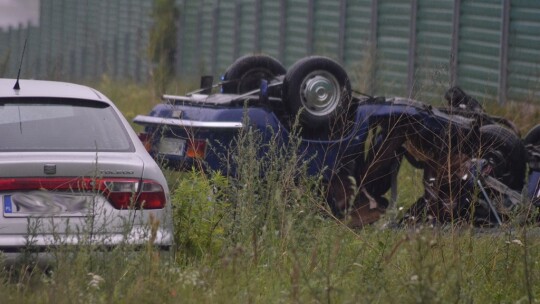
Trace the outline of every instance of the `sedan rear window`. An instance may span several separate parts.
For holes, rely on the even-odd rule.
[[[127,132],[114,109],[107,104],[93,101],[69,99],[33,98],[9,98],[0,100],[0,151],[133,151],[133,146]]]

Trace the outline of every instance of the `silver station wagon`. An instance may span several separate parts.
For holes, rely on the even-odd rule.
[[[66,245],[98,245],[106,249],[112,247],[150,244],[161,249],[169,249],[173,241],[170,197],[166,181],[161,170],[147,152],[131,127],[113,103],[101,93],[89,87],[60,82],[29,80],[0,79],[0,204],[2,209],[0,215],[0,258],[6,264],[14,263],[26,252],[33,252],[38,263],[50,263],[52,258],[51,249]]]

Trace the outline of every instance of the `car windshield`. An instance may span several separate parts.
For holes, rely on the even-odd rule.
[[[44,98],[5,98],[0,100],[0,151],[133,151],[133,146],[127,132],[113,108],[107,104],[88,100]]]

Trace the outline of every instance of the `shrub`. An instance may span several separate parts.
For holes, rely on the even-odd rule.
[[[206,255],[210,255],[218,253],[221,249],[224,235],[223,220],[228,204],[223,198],[223,192],[229,185],[229,181],[219,173],[215,173],[208,176],[193,170],[181,176],[172,196],[173,208],[173,217],[175,232],[175,240],[178,247],[179,256],[185,261]]]

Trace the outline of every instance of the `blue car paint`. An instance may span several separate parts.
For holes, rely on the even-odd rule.
[[[392,104],[385,102],[363,104],[357,107],[354,127],[347,135],[337,140],[318,140],[302,139],[298,149],[298,155],[311,160],[308,172],[315,175],[325,168],[328,174],[335,170],[341,158],[348,155],[361,153],[373,121],[391,116],[408,117],[417,121],[426,126],[425,132],[432,132],[446,128],[451,121],[440,117],[434,120],[432,110],[424,105],[398,104]],[[290,142],[290,134],[272,111],[265,107],[224,107],[174,104],[159,104],[150,112],[149,116],[165,118],[174,118],[174,113],[181,112],[182,119],[198,121],[229,122],[244,122],[246,127],[257,130],[262,136],[262,143],[267,142],[275,135],[284,146]],[[173,136],[187,138],[193,137],[206,140],[215,151],[208,154],[205,160],[209,169],[223,171],[222,161],[217,154],[225,154],[229,144],[233,142],[238,130],[220,129],[189,129],[194,134],[189,134],[183,128],[174,128],[170,132],[166,132],[164,136]],[[146,132],[152,132],[155,126],[147,126]],[[185,159],[170,157],[175,161],[180,161]]]
[[[535,170],[531,170],[529,173],[528,180],[528,192],[529,198],[534,202],[532,203],[536,203],[540,202],[540,172]]]
[[[246,129],[257,130],[261,137],[262,144],[259,153],[262,157],[267,151],[265,144],[275,138],[277,143],[285,146],[290,142],[291,134],[281,123],[274,113],[265,107],[229,107],[225,108],[219,107],[206,107],[187,105],[179,105],[159,104],[153,109],[149,116],[172,118],[175,111],[182,111],[182,119],[189,120],[223,122],[243,122]],[[326,168],[326,172],[333,170],[340,154],[352,150],[356,153],[367,136],[366,124],[362,130],[357,128],[346,137],[340,140],[327,141],[313,140],[302,140],[298,148],[298,155],[309,161],[308,173],[314,175]],[[218,170],[226,174],[232,175],[236,173],[235,168],[227,168],[224,159],[231,144],[235,144],[235,139],[240,131],[235,129],[209,129],[201,128],[185,129],[172,127],[159,136],[155,137],[156,142],[161,135],[187,139],[192,138],[205,139],[210,147],[205,158],[206,169],[213,170]],[[165,157],[169,163],[184,163],[184,166],[191,166],[193,160],[169,155]],[[155,132],[156,126],[146,126],[145,132],[150,133]],[[347,149],[342,148],[347,145]]]
[[[298,155],[302,156],[304,160],[309,160],[308,173],[312,175],[323,173],[323,179],[328,180],[337,169],[342,159],[352,155],[356,156],[363,155],[363,150],[369,131],[377,121],[391,117],[398,117],[417,122],[418,129],[415,130],[418,134],[428,136],[445,132],[459,132],[470,127],[471,122],[466,119],[447,115],[428,105],[407,99],[373,99],[372,102],[365,102],[358,105],[352,130],[345,136],[337,140],[318,140],[302,139],[298,147]],[[167,104],[163,103],[155,106],[148,116],[167,118],[173,118],[180,113],[183,120],[222,122],[243,122],[245,128],[257,129],[262,138],[262,144],[258,154],[263,157],[267,150],[264,144],[269,142],[273,138],[277,138],[280,145],[287,146],[290,141],[291,135],[272,110],[263,106],[216,106],[178,103],[174,104]],[[188,134],[187,129],[172,127],[162,135],[175,137],[205,139],[210,147],[204,161],[206,170],[218,170],[225,174],[236,175],[236,168],[228,167],[232,162],[224,161],[240,130],[236,129],[212,129],[198,128],[190,129]],[[528,189],[529,197],[533,198],[540,190],[540,172],[533,171],[529,173]],[[193,159],[165,155],[167,162],[181,164],[186,167],[193,165]],[[144,131],[150,133],[158,129],[155,125],[147,125]],[[155,157],[161,157],[153,151]]]

